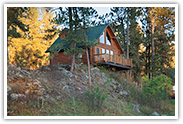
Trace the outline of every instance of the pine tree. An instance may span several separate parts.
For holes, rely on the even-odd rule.
[[[28,25],[27,25],[20,20],[19,19],[19,18],[26,17],[27,17],[28,14],[29,16],[29,9],[31,8],[27,7],[8,7],[7,10],[7,33],[8,41],[11,41],[10,38],[17,38],[21,37],[21,34],[17,31],[17,27],[18,28],[25,32],[29,30]]]
[[[72,72],[73,70],[74,64],[73,64],[75,60],[75,55],[79,55],[77,54],[82,53],[85,51],[83,48],[76,47],[76,44],[83,45],[85,46],[86,50],[88,66],[89,84],[91,87],[90,69],[89,57],[88,53],[88,49],[96,45],[97,43],[94,41],[88,41],[88,39],[86,35],[86,29],[88,30],[93,24],[94,26],[94,21],[92,21],[92,17],[96,17],[98,16],[96,10],[95,10],[91,7],[69,7],[65,9],[67,10],[63,10],[63,8],[60,8],[60,14],[56,17],[59,24],[64,24],[66,27],[69,22],[69,30],[65,39],[63,39],[63,43],[59,46],[58,47],[63,49],[66,44],[70,44],[70,49],[64,49],[65,52],[63,53],[69,54],[72,56],[71,69]]]
[[[151,63],[152,68],[152,72],[156,74],[154,75],[158,75],[159,73],[160,72],[165,74],[168,72],[165,72],[166,68],[171,68],[170,65],[172,56],[174,56],[174,52],[171,50],[171,46],[175,44],[172,44],[172,41],[174,41],[174,27],[175,21],[174,23],[175,15],[174,10],[173,8],[161,7],[154,7],[156,8],[153,8],[154,13],[152,18],[151,15],[152,17],[151,13],[149,15],[152,21],[152,19],[154,19],[155,25],[154,32],[151,31],[152,36],[155,42],[155,49],[156,55],[160,56],[160,58],[155,57],[160,61],[158,61],[159,63],[155,62],[158,60],[154,60],[154,62],[152,57],[152,65]],[[153,27],[152,23],[151,25],[151,29]],[[150,9],[150,12],[153,10],[151,9]],[[154,71],[155,69],[156,71],[156,72]],[[158,72],[157,74],[155,73]],[[152,54],[153,56],[153,53]]]
[[[129,12],[131,16],[130,15],[130,20],[129,37],[130,42],[129,49],[130,47],[129,55],[131,59],[132,57],[133,63],[133,68],[132,73],[133,71],[134,81],[137,82],[138,82],[138,86],[142,87],[141,78],[141,72],[142,68],[140,59],[139,55],[140,45],[142,42],[142,36],[143,32],[142,34],[141,29],[140,27],[136,21],[137,17],[139,17],[140,13],[139,12],[140,10],[138,8],[134,7],[132,8],[131,8]]]
[[[59,44],[61,45],[56,47],[63,48],[64,48],[64,45],[68,44],[70,45],[70,49],[65,49],[64,52],[65,54],[69,54],[71,57],[71,70],[69,71],[73,72],[75,63],[75,55],[76,55],[80,52],[82,52],[82,50],[78,48],[76,48],[76,43],[79,39],[81,37],[77,35],[77,31],[79,24],[80,20],[79,19],[79,13],[77,11],[78,8],[76,7],[70,7],[62,8],[64,7],[59,7],[59,12],[60,13],[56,14],[56,19],[55,23],[62,25],[66,27],[69,27],[68,33],[66,37],[63,41],[64,41],[63,44]],[[54,51],[54,49],[52,52],[53,56],[58,53],[58,51]]]
[[[139,14],[140,9],[135,7],[113,7],[115,8],[111,8],[111,12],[110,15],[112,16],[112,20],[115,25],[114,28],[117,29],[117,36],[120,41],[120,43],[124,49],[127,59],[131,58],[133,63],[133,69],[132,71],[134,76],[134,80],[139,82],[140,85],[140,80],[139,78],[141,74],[141,64],[139,54],[140,45],[142,42],[142,37],[141,33],[142,33],[140,28],[136,21],[140,13]],[[130,74],[131,76],[131,72],[127,72]]]
[[[143,15],[144,19],[140,21],[142,21],[143,29],[145,33],[144,36],[144,42],[143,44],[145,49],[144,54],[144,55],[140,54],[143,56],[145,55],[145,73],[149,75],[149,78],[152,78],[152,76],[156,76],[162,73],[166,74],[165,70],[167,70],[167,68],[171,68],[170,64],[172,61],[172,57],[174,56],[174,52],[171,49],[171,48],[174,44],[171,42],[174,41],[174,30],[175,24],[174,20],[175,15],[174,10],[173,8],[161,7],[147,7],[143,9],[144,11]]]
[[[89,85],[90,86],[91,86],[91,82],[90,69],[90,63],[88,49],[93,47],[97,45],[99,43],[95,42],[96,38],[94,41],[88,41],[88,39],[86,35],[86,28],[88,28],[96,22],[91,20],[92,17],[96,17],[97,15],[97,11],[95,10],[91,7],[82,7],[78,9],[80,9],[81,18],[81,22],[83,23],[82,27],[84,36],[83,35],[84,41],[84,42],[80,44],[83,44],[85,46],[86,50],[87,57],[88,69]]]

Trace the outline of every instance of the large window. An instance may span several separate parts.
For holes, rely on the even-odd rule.
[[[105,49],[103,47],[102,49],[102,54],[106,53],[105,52]]]
[[[111,40],[108,33],[106,31],[106,43],[107,45],[111,45]]]
[[[100,43],[104,43],[103,44],[105,43],[104,37],[104,33],[103,31],[100,37]]]
[[[102,48],[102,58],[105,58],[105,54],[104,56],[105,53],[105,49],[103,48]]]
[[[106,54],[109,54],[109,50],[107,48],[106,50]]]
[[[111,51],[111,55],[114,55],[114,53],[111,49],[110,53]]]

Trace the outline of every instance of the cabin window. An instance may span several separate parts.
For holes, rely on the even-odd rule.
[[[105,50],[106,49],[102,48],[102,58],[105,58]]]
[[[109,50],[107,48],[106,53],[107,54],[109,54]]]
[[[96,54],[99,54],[99,48],[96,48]]]
[[[111,40],[108,33],[106,31],[106,44],[111,46]]]
[[[111,55],[114,55],[114,53],[111,49]]]
[[[103,31],[100,37],[100,43],[104,43],[103,44],[105,43],[104,38],[104,33]]]
[[[102,54],[106,53],[105,52],[105,49],[103,47],[102,49]]]

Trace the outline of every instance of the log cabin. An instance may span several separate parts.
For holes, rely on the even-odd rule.
[[[100,26],[91,27],[90,29],[86,30],[86,36],[87,36],[89,41],[93,41],[98,42],[100,43],[96,46],[92,48],[89,48],[89,60],[91,64],[102,64],[108,65],[119,68],[123,70],[131,70],[132,68],[132,61],[131,59],[127,59],[121,56],[121,55],[125,54],[124,53],[121,47],[110,26],[111,25],[98,25]],[[69,55],[65,55],[63,49],[56,49],[60,51],[59,52],[57,56],[56,54],[51,60],[50,58],[50,65],[61,64],[69,64],[71,61]],[[49,52],[51,53],[51,48],[54,48],[57,44],[61,44],[63,42],[62,39],[66,37],[67,33],[67,31],[62,31],[56,41],[47,49],[46,53]],[[87,64],[87,60],[86,51],[84,54],[80,55],[81,61],[82,63]],[[82,45],[78,45],[77,43],[76,47],[82,47]],[[69,45],[66,45],[65,48],[69,48]]]

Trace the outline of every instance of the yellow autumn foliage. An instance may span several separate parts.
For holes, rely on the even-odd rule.
[[[58,34],[54,36],[51,40],[46,40],[44,37],[49,34],[51,35],[54,33],[52,32],[46,32],[47,29],[52,29],[53,26],[55,26],[55,24],[52,24],[51,21],[52,18],[54,13],[50,13],[46,11],[46,8],[41,8],[31,7],[30,9],[29,16],[28,14],[27,18],[20,18],[20,21],[27,25],[29,25],[29,31],[27,32],[23,32],[22,30],[17,27],[17,32],[19,32],[20,33],[22,37],[20,38],[11,38],[11,42],[12,41],[8,47],[8,52],[9,62],[13,64],[16,64],[17,66],[29,68],[34,70],[44,65],[49,65],[49,57],[48,59],[49,53],[45,53],[45,52],[50,45],[55,41],[58,36]]]

